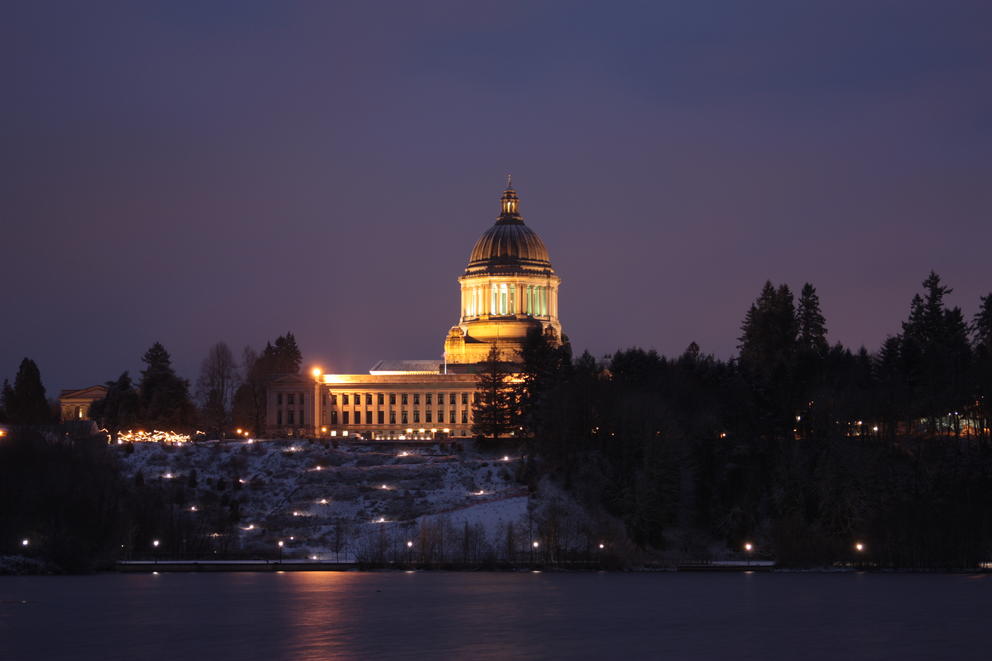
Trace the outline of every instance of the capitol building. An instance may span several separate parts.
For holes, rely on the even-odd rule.
[[[501,211],[495,223],[479,238],[471,252],[464,273],[459,277],[460,299],[458,322],[444,336],[441,358],[432,360],[381,360],[366,374],[327,374],[317,370],[308,375],[287,375],[272,382],[267,393],[267,432],[271,435],[297,435],[321,437],[356,437],[371,439],[426,439],[471,436],[472,412],[478,366],[495,346],[504,361],[520,363],[522,346],[530,330],[540,331],[552,344],[561,341],[562,331],[558,314],[558,290],[560,279],[553,269],[546,247],[536,233],[525,224],[519,210],[519,198],[510,181],[501,198]]]

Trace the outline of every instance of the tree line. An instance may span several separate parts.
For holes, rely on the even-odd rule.
[[[719,360],[692,343],[681,356],[669,358],[639,348],[623,349],[600,361],[585,353],[574,360],[567,342],[559,345],[536,333],[528,338],[519,375],[492,354],[480,370],[475,432],[485,439],[520,435],[528,456],[525,478],[535,484],[541,475],[554,475],[584,503],[605,509],[622,520],[629,537],[642,548],[679,551],[694,557],[740,549],[745,542],[787,564],[827,563],[854,556],[886,567],[974,566],[992,556],[992,449],[988,399],[992,391],[992,294],[984,297],[971,323],[945,299],[951,290],[932,272],[911,302],[900,332],[885,339],[876,352],[828,343],[827,326],[814,286],[804,284],[797,299],[788,285],[766,283],[744,316],[736,358]]]
[[[200,429],[213,438],[225,438],[235,426],[258,433],[265,429],[266,404],[265,393],[268,384],[279,376],[299,373],[302,356],[293,334],[285,333],[259,351],[246,346],[238,362],[226,343],[218,342],[211,347],[202,362],[195,386],[175,372],[170,354],[161,343],[155,342],[142,356],[143,369],[136,384],[127,370],[116,379],[106,382],[107,395],[91,405],[89,417],[111,434],[111,440],[115,442],[121,430],[154,429],[191,433]],[[0,401],[0,422],[21,425],[43,425],[57,422],[60,416],[58,402],[47,400],[39,368],[32,359],[24,358],[12,385],[5,380]]]

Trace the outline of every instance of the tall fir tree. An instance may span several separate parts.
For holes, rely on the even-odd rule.
[[[517,391],[512,382],[513,371],[509,363],[505,362],[497,348],[493,346],[484,361],[480,362],[476,382],[476,398],[473,404],[473,434],[496,441],[512,432],[515,426],[518,402]]]
[[[825,319],[821,311],[819,298],[814,287],[809,283],[805,283],[801,291],[797,312],[798,328],[798,341],[801,349],[820,357],[825,356],[829,348],[826,337],[827,331]]]
[[[194,408],[190,398],[188,382],[176,375],[171,363],[171,357],[161,343],[155,342],[142,358],[146,366],[143,371],[139,387],[141,422],[153,428],[174,430],[189,429],[192,425]]]
[[[52,414],[46,398],[45,388],[42,383],[39,369],[33,360],[24,357],[20,365],[12,388],[5,383],[3,396],[5,414],[10,423],[28,425],[46,424],[52,422]]]

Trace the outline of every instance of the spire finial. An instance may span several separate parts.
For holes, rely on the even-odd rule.
[[[512,175],[507,174],[507,187],[501,198],[501,218],[519,219],[518,205],[519,201],[518,197],[512,186]]]

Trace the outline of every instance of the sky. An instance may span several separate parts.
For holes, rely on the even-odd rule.
[[[810,281],[820,295],[831,341],[874,349],[899,329],[912,297],[932,268],[954,289],[948,300],[970,318],[992,286],[992,39],[992,4],[986,0],[935,2],[899,0],[624,2],[289,2],[100,2],[5,2],[0,21],[0,378],[12,379],[25,355],[37,361],[50,395],[140,371],[142,353],[158,340],[171,352],[178,371],[193,382],[209,346],[225,340],[237,354],[292,330],[306,362],[333,372],[363,372],[381,358],[440,358],[445,332],[458,321],[458,278],[475,241],[496,219],[506,174],[512,173],[525,221],[543,238],[560,277],[560,320],[575,349],[599,356],[633,345],[679,355],[691,341],[723,359],[734,355],[742,317],[766,280],[799,289]]]

